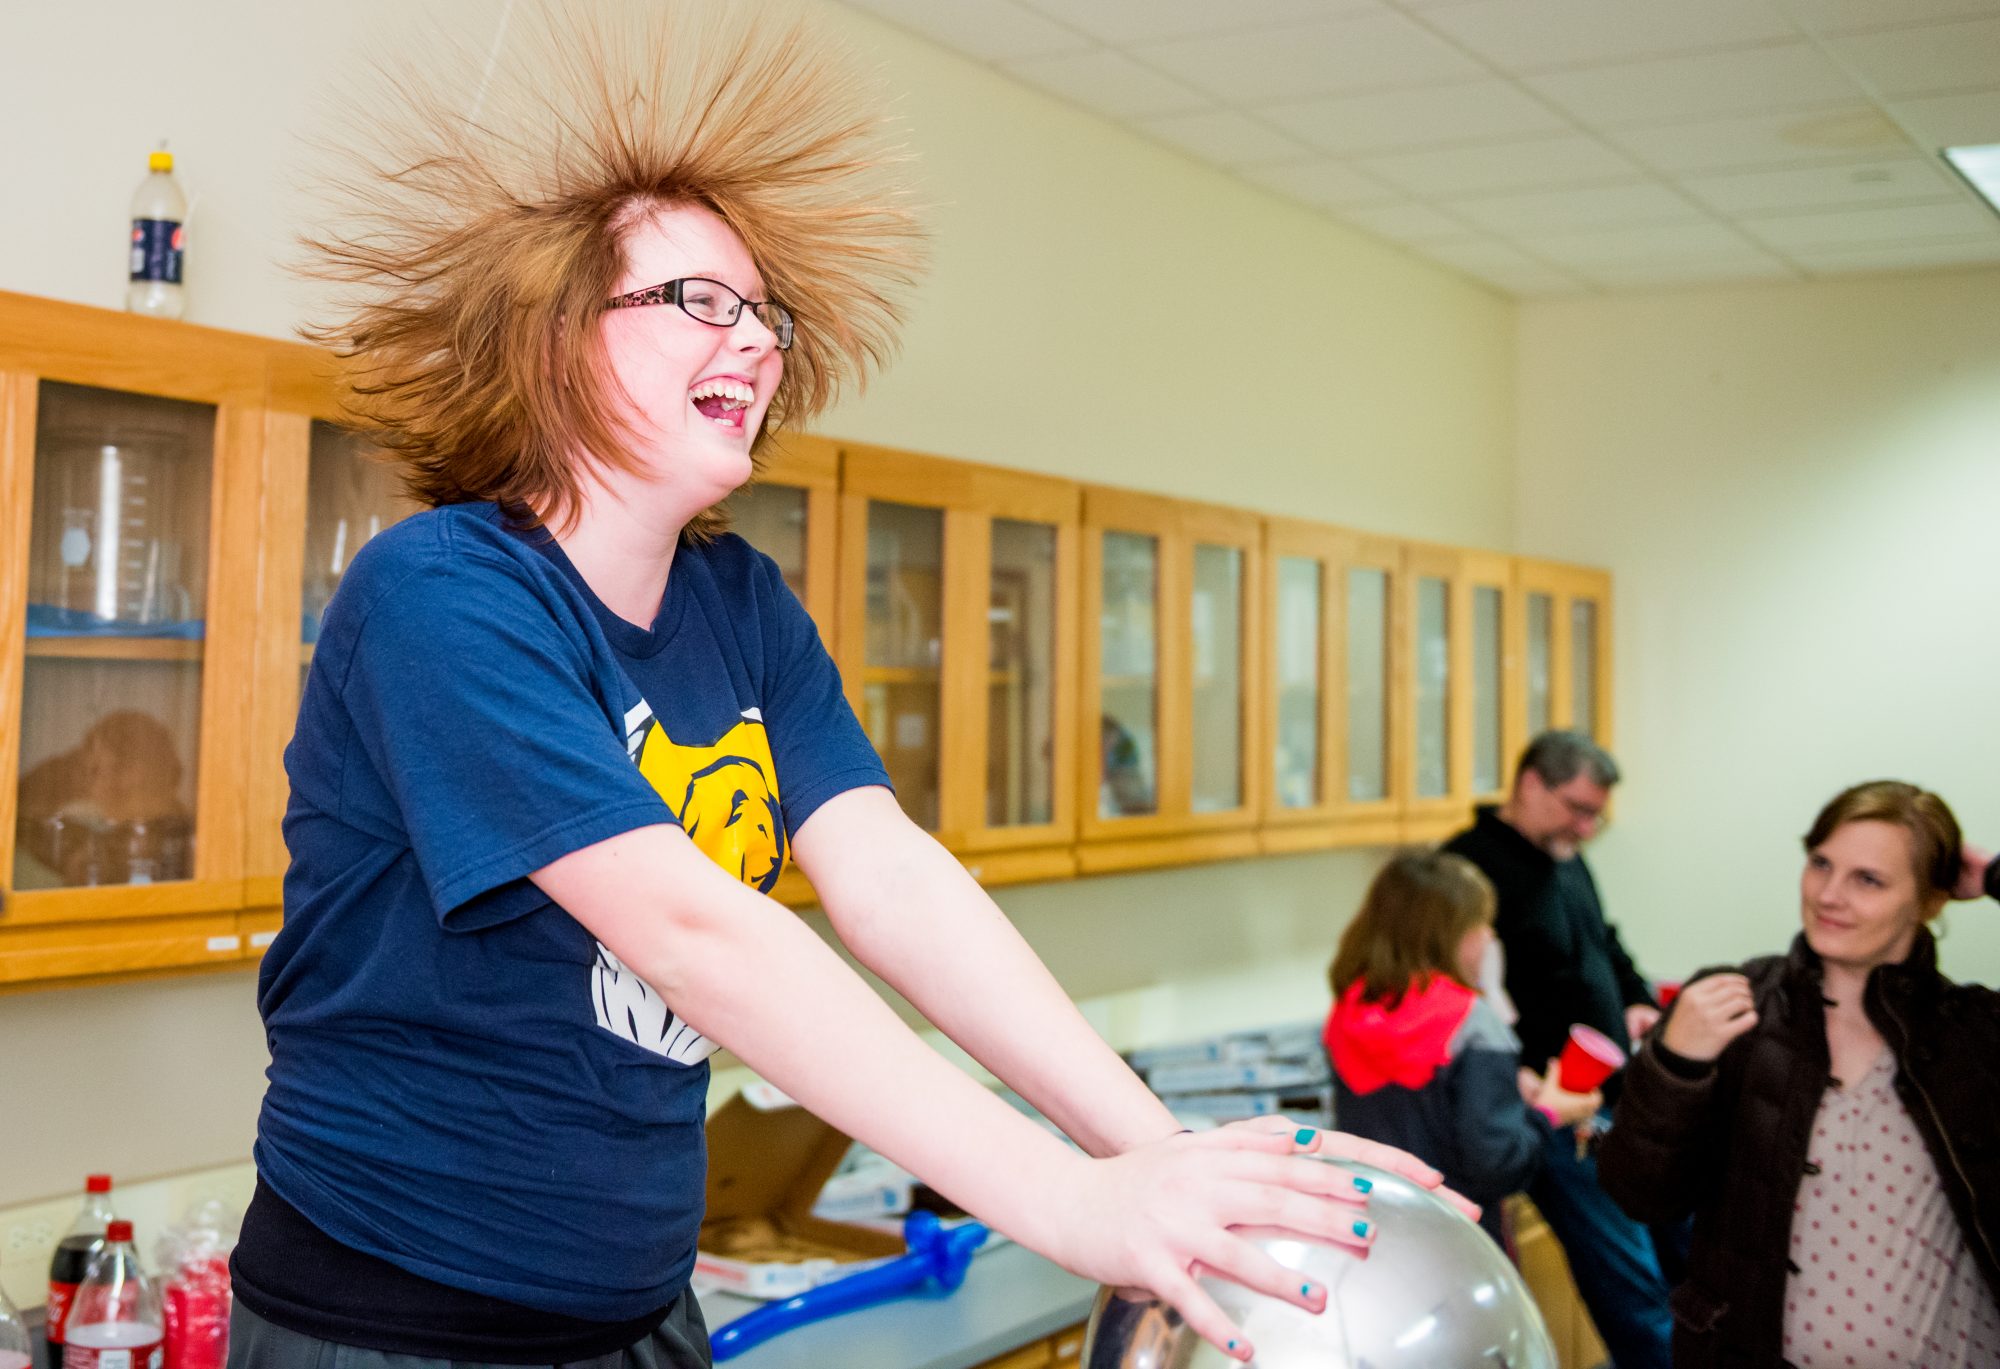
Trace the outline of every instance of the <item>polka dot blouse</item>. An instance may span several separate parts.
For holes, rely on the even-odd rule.
[[[1888,1366],[1919,1366],[1923,1369],[1989,1369],[2000,1364],[2000,1316],[1961,1235],[1931,1158],[1894,1088],[1895,1058],[1885,1049],[1863,1078],[1844,1088],[1828,1087],[1817,1114],[1808,1156],[1820,1172],[1803,1177],[1795,1200],[1785,1312],[1784,1358],[1798,1369],[1884,1369]]]

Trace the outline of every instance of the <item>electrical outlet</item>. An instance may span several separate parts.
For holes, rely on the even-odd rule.
[[[15,1222],[6,1229],[3,1259],[11,1261],[54,1246],[57,1238],[53,1224],[45,1219],[33,1219]]]

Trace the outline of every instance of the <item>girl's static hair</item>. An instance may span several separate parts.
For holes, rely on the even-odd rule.
[[[526,36],[509,44],[505,18],[490,56],[431,41],[411,46],[424,57],[378,68],[379,88],[353,98],[330,143],[336,171],[315,177],[324,204],[301,271],[336,286],[334,306],[303,333],[345,359],[350,423],[400,464],[411,495],[428,506],[477,499],[533,508],[561,527],[578,509],[577,457],[631,470],[638,460],[609,382],[597,319],[624,272],[623,234],[657,208],[694,204],[716,213],[746,244],[768,296],[792,311],[798,330],[766,419],[767,432],[811,418],[894,353],[903,293],[921,265],[922,237],[897,174],[904,160],[869,84],[851,70],[840,43],[794,4],[676,0],[536,0]],[[721,529],[712,510],[687,527],[697,540]]]
[[[1395,854],[1373,879],[1360,909],[1344,932],[1328,973],[1334,998],[1341,999],[1353,983],[1361,982],[1363,999],[1396,1006],[1406,991],[1440,975],[1465,983],[1456,958],[1465,934],[1493,922],[1496,906],[1495,892],[1487,878],[1472,862],[1459,855],[1432,850],[1410,850]]]

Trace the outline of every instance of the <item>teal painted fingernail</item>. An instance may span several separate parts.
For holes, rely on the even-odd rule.
[[[1314,1289],[1313,1285],[1309,1283],[1301,1284],[1301,1292],[1302,1296],[1310,1297],[1314,1295]]]
[[[1227,1345],[1227,1349],[1233,1352],[1238,1349],[1238,1342],[1235,1340],[1230,1340]]]
[[[1358,1176],[1353,1179],[1353,1184],[1356,1191],[1363,1194],[1371,1193],[1374,1186],[1372,1180]]]
[[[1358,1220],[1353,1223],[1353,1234],[1358,1237],[1367,1237],[1372,1229],[1371,1224],[1364,1220]]]
[[[1315,1136],[1316,1132],[1314,1128],[1306,1127],[1300,1127],[1295,1134],[1295,1143],[1303,1146],[1311,1143]]]

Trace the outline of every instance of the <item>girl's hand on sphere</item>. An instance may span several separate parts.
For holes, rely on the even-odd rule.
[[[1197,1334],[1236,1360],[1249,1360],[1256,1350],[1197,1280],[1211,1274],[1315,1312],[1325,1309],[1326,1288],[1284,1267],[1253,1243],[1252,1234],[1279,1232],[1308,1241],[1365,1248],[1374,1241],[1375,1229],[1365,1212],[1371,1181],[1324,1160],[1353,1160],[1393,1172],[1425,1187],[1439,1187],[1439,1171],[1392,1147],[1267,1116],[1201,1133],[1182,1133],[1103,1159],[1080,1159],[1063,1191],[1051,1195],[1058,1220],[1047,1254],[1076,1273],[1116,1288],[1146,1290],[1175,1308]],[[1479,1209],[1446,1189],[1442,1194],[1473,1216]]]

